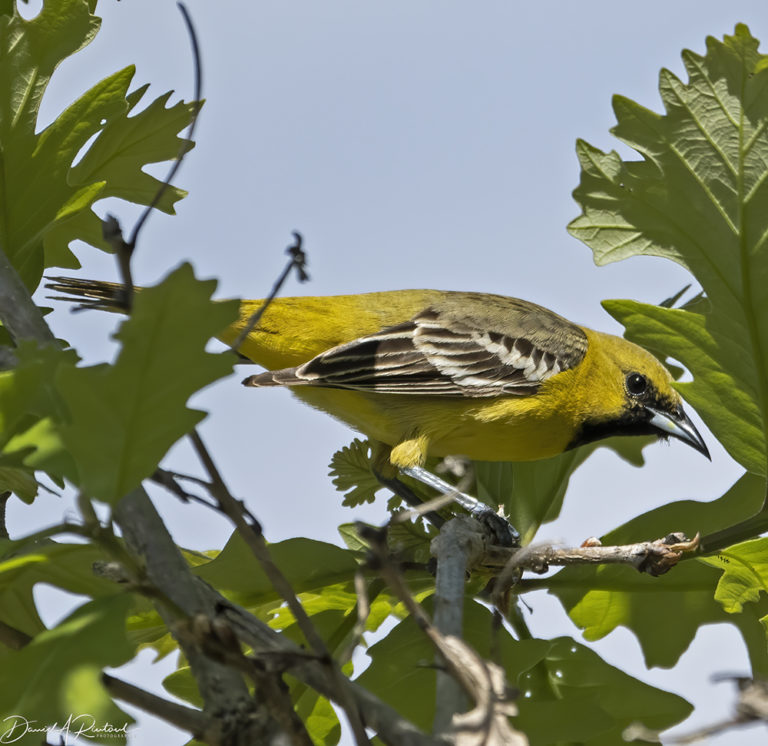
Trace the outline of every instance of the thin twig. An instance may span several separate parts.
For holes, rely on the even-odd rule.
[[[418,505],[409,507],[394,514],[391,519],[392,524],[409,521],[415,518],[425,517],[429,513],[440,509],[454,503],[453,495],[447,493],[428,500]]]
[[[625,545],[603,546],[594,544],[573,548],[560,548],[550,545],[530,545],[521,549],[510,549],[489,547],[481,562],[485,567],[504,566],[497,580],[497,593],[508,587],[525,570],[540,573],[546,572],[550,566],[562,566],[578,564],[627,564],[641,572],[657,576],[665,573],[678,563],[685,553],[696,551],[699,545],[699,536],[689,539],[680,533],[673,533],[661,539]]]
[[[357,612],[357,618],[348,643],[344,649],[339,653],[339,661],[340,665],[344,665],[351,660],[354,652],[360,643],[363,637],[370,612],[370,603],[366,578],[362,571],[358,569],[355,574],[354,581],[354,586],[357,598],[356,610]]]
[[[191,734],[201,741],[206,741],[206,731],[212,727],[211,718],[199,710],[167,700],[111,675],[102,673],[102,682],[111,696],[124,701],[169,723]]]
[[[286,251],[291,257],[283,271],[276,281],[269,295],[257,310],[251,316],[231,346],[232,351],[237,352],[240,346],[256,326],[269,306],[278,294],[294,266],[300,283],[305,282],[309,279],[306,269],[306,255],[302,248],[303,238],[299,232],[293,231],[295,242],[292,246],[288,247]]]
[[[128,239],[125,239],[120,225],[116,217],[109,213],[102,223],[102,235],[116,255],[122,283],[122,296],[118,302],[121,308],[128,314],[131,310],[135,291],[131,265],[131,261],[136,248],[140,232],[151,214],[155,210],[165,193],[169,189],[183,162],[185,155],[190,149],[202,105],[202,72],[201,55],[196,32],[189,13],[184,3],[178,2],[177,6],[181,13],[191,42],[194,71],[194,95],[192,117],[185,137],[180,144],[178,153],[164,180],[154,194],[153,198],[140,215]]]
[[[130,252],[134,251],[138,240],[139,234],[150,214],[159,203],[181,166],[185,155],[193,138],[202,104],[202,70],[201,55],[196,32],[189,13],[183,2],[176,2],[181,13],[191,42],[194,68],[194,110],[185,140],[183,141],[178,154],[164,181],[156,193],[152,201],[143,212],[133,229],[127,242]]]
[[[193,477],[166,470],[161,468],[157,468],[150,478],[151,481],[165,488],[177,497],[183,502],[191,502],[202,505],[208,508],[217,509],[218,506],[210,500],[202,496],[187,491],[179,484],[177,480],[182,479],[193,481],[198,484],[206,487],[209,485],[203,481]]]

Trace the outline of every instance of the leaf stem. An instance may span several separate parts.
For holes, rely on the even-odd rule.
[[[734,544],[751,539],[756,538],[768,530],[768,510],[762,510],[750,518],[729,527],[705,536],[700,540],[701,553],[708,554],[713,553]]]

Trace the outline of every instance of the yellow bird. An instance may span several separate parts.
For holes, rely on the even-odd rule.
[[[491,294],[426,290],[406,290],[352,295],[276,299],[237,350],[244,356],[269,370],[244,379],[246,387],[285,386],[306,403],[333,416],[377,442],[379,470],[387,485],[398,470],[444,492],[455,489],[423,468],[428,456],[463,455],[475,460],[522,461],[550,457],[577,446],[613,435],[652,434],[677,437],[709,458],[707,446],[686,413],[667,369],[646,350],[621,338],[581,327],[545,308],[523,300]],[[121,286],[56,277],[54,289],[97,301],[108,308]],[[227,344],[235,342],[262,300],[241,301],[239,320],[218,335]],[[473,498],[460,494],[457,501],[474,512],[490,510]]]

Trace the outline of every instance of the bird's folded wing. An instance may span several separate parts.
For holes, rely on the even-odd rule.
[[[488,397],[532,394],[548,378],[579,363],[587,350],[587,339],[583,329],[545,309],[527,303],[522,310],[516,306],[505,309],[507,317],[468,314],[430,308],[418,314],[409,321],[330,349],[297,368],[273,373],[270,383],[288,385],[306,384],[384,393],[471,397]]]

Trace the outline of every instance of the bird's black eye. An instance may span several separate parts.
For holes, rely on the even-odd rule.
[[[627,374],[626,379],[626,388],[629,394],[633,396],[641,396],[647,391],[648,385],[647,379],[642,375],[636,372]]]

